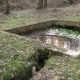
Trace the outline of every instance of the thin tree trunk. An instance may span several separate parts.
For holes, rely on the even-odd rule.
[[[6,0],[6,9],[5,14],[9,14],[10,13],[9,10],[9,5],[8,0]]]
[[[40,0],[40,8],[43,8],[43,0]]]
[[[37,9],[42,9],[43,7],[43,0],[39,0]]]
[[[71,6],[73,3],[75,2],[72,0],[68,0]]]
[[[44,8],[47,8],[47,0],[44,0]]]
[[[4,1],[5,0],[0,0],[0,5],[3,5]]]

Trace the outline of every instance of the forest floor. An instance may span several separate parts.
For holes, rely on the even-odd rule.
[[[9,15],[5,15],[1,13],[0,14],[0,54],[1,52],[0,56],[0,60],[1,60],[0,64],[3,64],[4,61],[4,66],[6,71],[10,72],[10,70],[8,69],[12,68],[14,70],[13,73],[15,72],[14,67],[14,66],[18,68],[18,66],[17,64],[21,65],[24,62],[21,62],[22,60],[27,58],[28,57],[29,57],[35,53],[37,52],[34,50],[35,46],[40,45],[36,43],[35,43],[31,40],[27,38],[14,34],[9,33],[4,31],[5,30],[23,26],[32,24],[37,23],[38,23],[51,20],[59,20],[70,21],[74,21],[79,22],[80,20],[80,4],[75,4],[77,5],[68,6],[70,7],[58,8],[51,8],[39,10],[34,9],[28,10],[16,11],[12,11]],[[39,72],[35,75],[34,76],[32,79],[33,80],[79,80],[80,78],[80,59],[64,56],[52,56],[45,64],[44,68]],[[16,65],[15,62],[15,55],[18,55],[16,61]],[[6,72],[3,74],[7,74]],[[27,64],[26,61],[25,63]],[[7,63],[7,67],[6,65]],[[15,64],[12,64],[13,63]],[[22,66],[21,67],[22,69]]]
[[[73,58],[65,56],[51,56],[53,57],[49,57],[51,58],[47,60],[44,67],[38,72],[37,71],[36,76],[35,74],[31,80],[79,80],[80,79],[79,75],[80,77],[80,69],[79,68],[80,64],[80,60],[76,58]]]
[[[1,13],[0,14],[0,26],[5,26],[4,29],[10,28],[15,27],[13,28],[23,26],[31,24],[43,22],[51,20],[57,20],[72,21],[78,21],[79,23],[80,19],[80,4],[75,4],[77,5],[68,6],[70,7],[58,8],[54,8],[42,9],[38,10],[34,9],[27,10],[17,11],[10,11],[12,12],[8,15],[5,15]],[[1,29],[3,29],[2,27]],[[7,26],[9,27],[6,27]]]

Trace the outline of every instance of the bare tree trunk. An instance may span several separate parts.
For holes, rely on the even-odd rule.
[[[75,2],[72,0],[68,0],[71,6],[73,3]]]
[[[47,8],[47,0],[39,0],[37,9]]]
[[[44,0],[44,8],[47,8],[47,0]]]
[[[43,8],[43,0],[40,0],[40,8]]]
[[[3,5],[4,1],[5,0],[0,0],[0,5]]]
[[[9,4],[8,0],[6,0],[6,9],[5,14],[9,14],[10,13],[9,10]]]
[[[42,9],[43,7],[43,0],[39,0],[37,9]]]

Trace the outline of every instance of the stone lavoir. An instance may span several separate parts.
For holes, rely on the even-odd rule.
[[[63,53],[66,54],[70,55],[74,57],[78,56],[80,52],[80,44],[79,46],[80,42],[80,36],[78,31],[70,30],[62,28],[46,28],[48,29],[37,31],[35,31],[31,33],[27,34],[22,34],[22,36],[25,36],[39,41],[43,43],[42,44],[45,46],[46,44],[46,46],[51,45],[51,48],[49,47],[51,49],[55,51],[58,51]]]
[[[33,64],[30,66],[30,70],[31,71],[27,70],[31,73],[29,74],[28,75],[32,74],[31,75],[31,76],[26,76],[29,78],[26,80],[28,80],[33,76],[32,75],[36,74],[36,71],[38,71],[45,66],[45,62],[51,57],[49,56],[56,55],[68,55],[66,56],[71,55],[73,57],[77,57],[79,55],[80,51],[80,44],[79,46],[80,40],[80,32],[75,30],[73,30],[72,26],[70,30],[70,26],[69,29],[67,29],[65,28],[69,26],[65,26],[64,28],[64,26],[60,26],[50,25],[54,22],[49,22],[49,25],[46,21],[46,23],[36,24],[28,26],[21,27],[7,30],[6,31],[16,34],[18,34],[20,37],[25,36],[27,40],[27,38],[28,38],[33,41],[37,42],[42,48],[40,49],[41,48],[37,48],[38,54],[36,55],[36,53],[33,57],[35,56],[35,55],[38,56],[34,58],[37,58],[35,59],[34,60],[34,64]],[[36,63],[37,63],[36,67],[35,64]],[[46,26],[47,24],[47,28]],[[35,60],[37,59],[37,61]],[[33,63],[32,61],[31,62]]]

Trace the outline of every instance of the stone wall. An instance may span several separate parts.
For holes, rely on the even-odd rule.
[[[41,23],[36,23],[37,24],[27,25],[27,26],[22,26],[23,27],[13,28],[13,29],[5,30],[12,33],[15,33],[15,34],[24,34],[24,33],[28,33],[34,31],[34,30],[40,30],[40,29],[44,29],[44,28],[51,27],[51,26],[54,27],[54,24],[56,26],[56,25],[62,26],[62,27],[71,27],[75,29],[80,29],[80,22],[74,22],[74,21],[51,20],[51,21],[41,22]],[[52,26],[53,25],[53,26]]]

